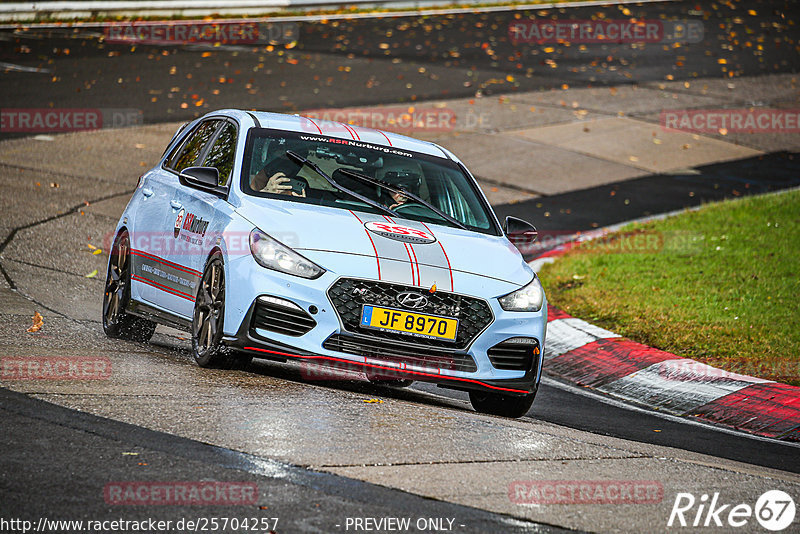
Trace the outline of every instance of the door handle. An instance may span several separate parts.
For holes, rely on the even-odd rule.
[[[170,203],[170,204],[172,208],[178,210],[182,208],[182,203],[176,200],[172,200]]]
[[[142,194],[146,197],[149,197],[153,195],[154,193],[155,192],[151,189],[147,188],[143,188],[142,190]]]

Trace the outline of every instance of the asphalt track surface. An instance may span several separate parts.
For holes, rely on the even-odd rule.
[[[782,24],[776,13],[798,14],[794,2],[771,1],[722,4],[701,3],[700,12],[707,12],[704,42],[673,47],[608,44],[587,46],[587,50],[561,44],[512,46],[506,30],[514,12],[443,17],[398,18],[302,24],[298,46],[287,50],[222,49],[204,46],[132,46],[102,43],[89,31],[27,29],[0,34],[0,61],[41,70],[35,74],[9,70],[0,76],[1,107],[130,108],[141,110],[145,122],[185,121],[215,108],[238,107],[282,111],[401,102],[551,88],[652,82],[724,75],[732,68],[739,75],[800,71],[800,60],[790,42],[798,43],[798,25]],[[128,477],[133,467],[114,454],[120,443],[164,458],[149,474],[160,480],[254,478],[273,489],[276,516],[291,506],[293,515],[306,514],[312,527],[324,530],[330,517],[403,515],[468,517],[471,531],[545,531],[549,529],[487,512],[436,501],[365,483],[268,462],[200,443],[61,408],[0,389],[0,409],[3,414],[4,471],[16,473],[14,481],[23,490],[0,506],[3,516],[22,509],[30,518],[49,514],[66,518],[79,507],[83,517],[108,508],[102,500],[89,504],[74,496],[84,495],[100,481]],[[585,230],[704,202],[795,186],[800,182],[800,163],[795,153],[773,153],[754,160],[707,166],[699,175],[657,175],[496,208],[499,215],[516,215],[535,220],[542,231]],[[528,417],[600,434],[688,450],[796,473],[800,472],[797,447],[735,434],[605,402],[548,382],[543,385]],[[694,1],[628,6],[632,14],[621,14],[621,7],[579,8],[569,15],[585,20],[602,12],[606,18],[701,18]],[[369,391],[396,398],[434,402],[428,393],[456,398],[463,394],[424,386],[407,391],[380,390],[365,384],[341,383],[331,387]],[[766,55],[756,54],[743,43],[734,45],[729,37],[732,27],[750,28],[766,40]],[[274,364],[255,364],[253,371],[276,373]],[[635,197],[630,210],[613,202]],[[30,456],[42,459],[39,466],[31,467]],[[327,511],[324,519],[318,512],[320,503]]]
[[[268,524],[274,531],[343,532],[347,517],[438,517],[458,518],[454,530],[465,532],[568,532],[557,527],[542,525],[468,507],[425,498],[400,491],[269,460],[175,436],[63,408],[0,388],[0,409],[4,431],[0,437],[5,473],[14,475],[14,487],[5,492],[0,511],[3,518],[13,517],[38,522],[39,518],[76,520],[109,517],[109,505],[96,490],[107,482],[128,479],[134,471],[140,480],[207,480],[256,483],[261,497],[268,497],[270,504],[255,511],[239,506],[213,506],[213,514],[219,517],[266,517],[279,520]],[[208,511],[186,506],[149,506],[137,513],[129,508],[118,515],[130,521],[147,519],[177,521],[179,517],[191,520],[208,516]],[[20,446],[19,435],[29,434],[33,428],[37,437]],[[132,454],[119,456],[120,446]],[[295,518],[289,527],[286,523],[288,517]],[[41,460],[32,466],[32,458]]]
[[[499,217],[512,216],[535,221],[541,237],[542,253],[548,248],[547,244],[560,237],[672,211],[697,206],[710,202],[779,190],[800,186],[800,154],[780,151],[747,159],[713,164],[695,168],[691,174],[654,174],[635,179],[494,207]]]

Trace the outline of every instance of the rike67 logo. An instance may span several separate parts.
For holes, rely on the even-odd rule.
[[[667,526],[694,527],[707,527],[744,528],[748,532],[753,532],[756,528],[752,522],[753,518],[765,529],[772,531],[782,531],[793,523],[796,512],[795,502],[790,495],[780,490],[770,490],[761,495],[753,506],[747,503],[731,504],[723,504],[717,491],[711,496],[704,494],[698,499],[692,493],[677,493]]]

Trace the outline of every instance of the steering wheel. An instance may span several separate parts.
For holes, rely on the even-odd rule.
[[[430,214],[431,210],[427,207],[420,203],[412,200],[410,200],[391,209],[399,214],[405,213],[408,214],[419,214],[421,215]]]

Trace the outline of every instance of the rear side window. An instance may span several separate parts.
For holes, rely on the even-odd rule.
[[[199,159],[202,155],[206,145],[213,135],[220,122],[219,120],[213,120],[202,123],[190,136],[187,141],[179,151],[171,157],[169,162],[168,167],[179,172],[186,168],[199,165]]]
[[[234,163],[234,159],[237,134],[236,128],[231,122],[225,122],[222,127],[207,155],[203,165],[204,166],[217,168],[219,172],[219,185],[224,187],[228,183]]]

